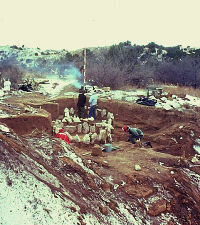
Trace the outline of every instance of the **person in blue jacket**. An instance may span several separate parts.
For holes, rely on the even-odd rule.
[[[90,107],[89,112],[88,118],[94,117],[92,118],[96,119],[96,115],[97,105],[98,96],[95,89],[93,87],[93,93],[89,100]]]

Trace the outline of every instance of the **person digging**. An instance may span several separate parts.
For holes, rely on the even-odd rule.
[[[129,134],[129,138],[128,141],[129,141],[133,144],[140,143],[141,139],[144,137],[144,133],[142,132],[143,131],[137,128],[133,128],[128,126],[124,126],[122,129],[126,132],[130,133]]]

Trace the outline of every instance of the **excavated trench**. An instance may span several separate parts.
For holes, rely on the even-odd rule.
[[[8,114],[12,115],[5,118],[0,118],[0,122],[5,124],[15,132],[23,144],[19,144],[19,142],[3,135],[1,139],[8,143],[17,152],[22,152],[34,161],[40,164],[61,183],[61,187],[55,187],[49,180],[44,182],[54,191],[60,192],[64,198],[68,198],[64,190],[70,190],[71,194],[70,200],[80,206],[80,213],[84,214],[88,212],[96,216],[101,224],[110,224],[110,222],[101,216],[109,215],[110,211],[117,215],[118,221],[122,223],[131,224],[123,215],[119,208],[120,202],[127,205],[127,211],[137,219],[138,224],[148,224],[149,222],[155,224],[160,224],[167,221],[171,224],[198,224],[200,216],[199,181],[199,171],[195,168],[195,172],[189,160],[195,153],[193,148],[194,140],[200,136],[200,118],[198,114],[194,112],[167,111],[163,109],[157,109],[153,107],[144,106],[120,101],[100,99],[98,102],[98,108],[107,110],[115,115],[114,121],[113,146],[117,146],[118,150],[108,153],[103,153],[103,157],[95,157],[90,154],[92,150],[93,146],[88,146],[72,144],[72,149],[83,161],[84,165],[91,169],[97,175],[93,176],[89,175],[78,165],[61,151],[60,143],[52,136],[52,119],[62,118],[64,113],[64,108],[76,108],[77,98],[73,97],[61,97],[53,99],[49,101],[38,102],[15,99],[6,99],[10,105]],[[144,133],[144,142],[151,141],[153,148],[138,148],[127,142],[127,134],[122,132],[123,125],[128,125],[140,128]],[[33,114],[29,111],[24,111],[22,105],[18,111],[18,115],[14,115],[14,107],[18,104],[30,105],[38,110]],[[40,144],[40,140],[45,137],[46,134],[53,144],[45,147]],[[141,171],[134,171],[134,164],[138,164],[142,167]],[[103,191],[109,200],[107,203],[102,200]],[[62,174],[70,174],[70,176],[62,176]],[[99,115],[96,120],[101,120]],[[48,153],[51,148],[52,154]],[[93,208],[90,204],[94,204]]]

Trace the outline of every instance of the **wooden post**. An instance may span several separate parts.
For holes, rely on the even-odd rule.
[[[83,86],[85,90],[86,82],[86,49],[84,49],[84,55],[83,53],[84,58],[83,71]]]

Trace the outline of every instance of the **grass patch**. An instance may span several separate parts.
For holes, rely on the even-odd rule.
[[[168,85],[165,86],[164,84],[163,89],[163,90],[171,94],[177,95],[178,96],[182,96],[187,94],[192,96],[199,97],[200,97],[200,88],[194,89],[196,88],[182,86]]]

